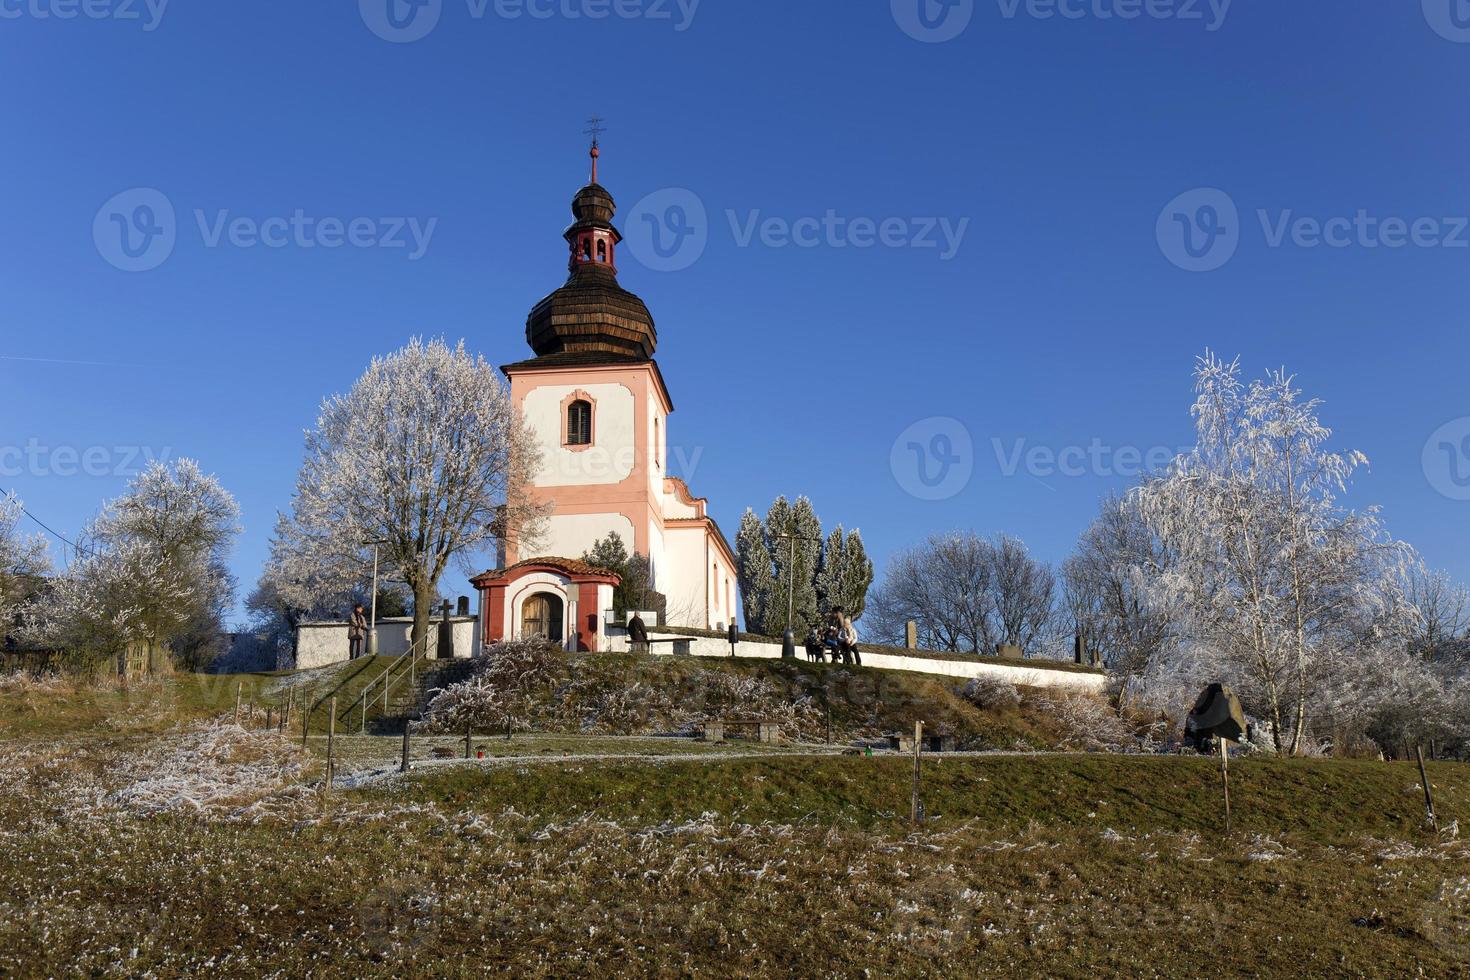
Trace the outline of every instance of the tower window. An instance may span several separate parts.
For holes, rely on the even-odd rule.
[[[572,446],[586,446],[592,444],[592,406],[590,402],[578,399],[569,405],[567,411],[567,435],[566,444]]]
[[[605,240],[599,239],[597,243],[597,257],[599,262],[607,262],[607,244]]]

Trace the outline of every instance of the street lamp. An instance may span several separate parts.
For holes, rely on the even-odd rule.
[[[821,538],[796,534],[794,529],[775,536],[779,539],[788,540],[790,544],[788,570],[789,579],[788,586],[788,613],[785,631],[783,637],[782,658],[794,659],[796,655],[793,625],[794,615],[794,586],[796,570],[795,565],[795,544],[797,540],[821,543]]]
[[[389,542],[381,539],[376,539],[364,543],[373,546],[373,565],[371,599],[370,628],[368,640],[368,656],[377,656],[377,610],[379,559],[379,547]]]

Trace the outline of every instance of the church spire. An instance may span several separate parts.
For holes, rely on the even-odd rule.
[[[600,116],[594,116],[589,119],[589,129],[584,132],[591,137],[591,147],[590,152],[591,162],[591,185],[598,185],[598,165],[600,156],[599,137],[606,129],[601,125],[603,121]]]
[[[616,276],[615,250],[622,237],[612,223],[616,208],[612,197],[598,182],[598,166],[600,158],[599,136],[604,132],[600,117],[594,117],[589,121],[590,127],[586,132],[593,137],[590,151],[591,165],[591,182],[579,191],[571,205],[576,222],[566,230],[565,237],[570,247],[570,268],[572,272],[601,270]]]

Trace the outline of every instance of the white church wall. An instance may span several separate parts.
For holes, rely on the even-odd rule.
[[[667,582],[668,588],[662,589],[668,600],[669,625],[703,628],[708,627],[706,600],[708,581],[706,532],[703,527],[689,528],[670,528],[665,535]]]
[[[538,543],[538,556],[522,555],[521,558],[553,556],[578,559],[598,540],[606,537],[609,533],[616,532],[631,550],[635,539],[633,522],[624,515],[615,513],[581,515],[553,515],[547,520],[545,533]]]
[[[593,486],[619,483],[631,476],[636,463],[636,406],[634,394],[622,384],[564,384],[537,387],[528,392],[523,401],[522,412],[543,451],[541,466],[535,482],[538,487]],[[593,447],[574,451],[563,447],[563,402],[577,391],[585,391],[595,402],[593,421]]]

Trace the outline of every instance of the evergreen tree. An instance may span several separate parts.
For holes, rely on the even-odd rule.
[[[765,618],[770,605],[774,579],[772,558],[766,542],[764,526],[752,509],[747,509],[740,523],[737,539],[737,575],[747,630],[753,633],[762,634],[767,632]]]
[[[614,613],[621,618],[629,609],[656,611],[662,616],[665,610],[660,598],[651,587],[651,564],[646,556],[636,553],[630,554],[619,534],[611,531],[606,538],[596,541],[591,549],[583,554],[582,560],[594,566],[615,572],[622,580],[614,590]]]
[[[799,635],[820,622],[815,581],[821,554],[821,524],[808,498],[800,496],[793,505],[783,496],[776,499],[767,515],[766,526],[767,544],[774,560],[775,570],[774,595],[766,617],[766,632],[773,635],[790,625]],[[791,606],[791,620],[788,625],[788,606]],[[794,542],[782,535],[795,535]]]
[[[867,556],[859,531],[846,532],[839,524],[826,539],[821,565],[815,580],[819,611],[824,615],[840,605],[855,622],[861,617],[866,607],[867,594],[874,578],[874,565]]]

